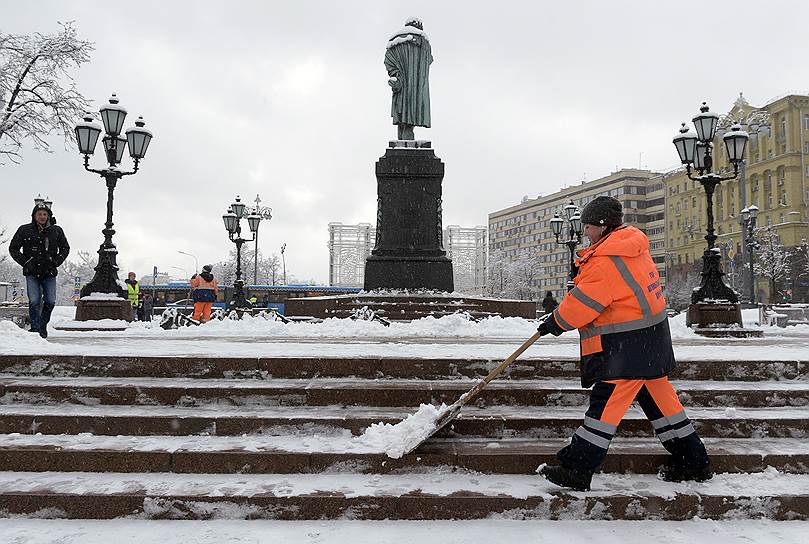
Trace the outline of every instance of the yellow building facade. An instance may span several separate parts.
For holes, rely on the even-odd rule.
[[[735,122],[741,122],[750,135],[745,160],[736,179],[723,182],[717,187],[714,196],[714,229],[718,238],[716,244],[722,253],[726,282],[740,292],[743,287],[742,274],[746,274],[746,264],[742,262],[743,229],[739,211],[754,204],[759,208],[757,229],[772,227],[785,247],[794,248],[809,237],[809,184],[809,96],[790,94],[771,101],[761,108],[753,107],[740,95],[730,111],[720,119],[720,129],[714,142],[714,171],[724,174],[732,172],[721,137],[725,129]],[[705,191],[699,183],[689,180],[684,168],[663,174],[662,179],[665,189],[665,260],[669,281],[702,269],[702,252],[706,249],[705,233],[707,218]],[[767,280],[757,278],[756,289],[760,301],[774,301],[778,293],[771,293]],[[806,293],[809,284],[808,279],[792,278],[796,292]]]

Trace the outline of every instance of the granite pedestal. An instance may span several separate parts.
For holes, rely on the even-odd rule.
[[[443,247],[442,210],[442,184],[444,173],[444,164],[435,154],[428,141],[393,141],[383,157],[376,164],[378,199],[376,244],[366,262],[364,287],[366,291],[382,289],[423,289],[450,292],[454,290],[452,264]]]

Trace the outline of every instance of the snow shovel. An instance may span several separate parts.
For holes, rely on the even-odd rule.
[[[471,389],[465,393],[456,401],[451,405],[447,409],[436,421],[434,430],[411,448],[404,454],[409,454],[418,448],[427,440],[437,433],[457,417],[464,405],[473,399],[493,380],[497,377],[526,350],[541,337],[541,333],[537,332],[527,340],[513,353],[494,369]]]

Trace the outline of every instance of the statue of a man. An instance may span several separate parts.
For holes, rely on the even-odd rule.
[[[423,32],[423,24],[418,18],[412,17],[405,22],[405,26],[393,35],[388,42],[384,61],[389,77],[388,82],[393,91],[391,113],[393,124],[398,125],[398,140],[414,140],[413,126],[430,127],[429,67],[433,60],[428,36]]]

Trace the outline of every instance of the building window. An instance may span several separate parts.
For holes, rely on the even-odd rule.
[[[805,130],[809,130],[809,114],[804,114],[803,121],[803,129]]]

